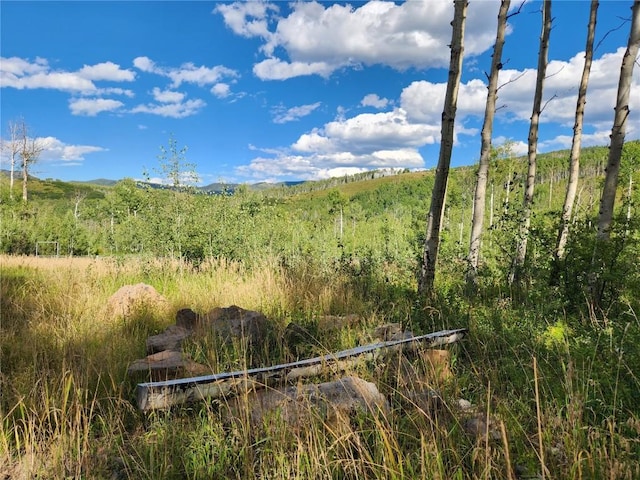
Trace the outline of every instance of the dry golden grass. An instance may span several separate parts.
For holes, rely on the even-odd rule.
[[[347,279],[306,268],[285,268],[271,259],[250,267],[221,260],[205,263],[195,270],[177,262],[141,259],[32,258],[1,256],[0,265],[0,478],[177,478],[319,478],[415,478],[446,479],[515,478],[514,466],[524,464],[530,472],[549,472],[548,478],[640,478],[639,453],[640,416],[628,411],[615,411],[600,424],[589,424],[590,408],[585,399],[598,400],[587,366],[581,371],[572,363],[555,378],[532,367],[529,352],[519,357],[507,336],[495,344],[514,357],[518,372],[531,378],[530,392],[511,392],[516,397],[500,396],[496,382],[481,383],[478,378],[501,367],[493,351],[456,366],[459,376],[444,386],[443,414],[435,415],[402,391],[389,366],[355,372],[378,382],[380,390],[394,400],[390,414],[382,417],[354,416],[337,428],[320,420],[297,432],[270,420],[263,435],[244,421],[227,424],[214,404],[203,404],[142,416],[134,406],[134,384],[125,374],[128,363],[144,355],[145,338],[174,322],[175,311],[186,306],[203,313],[213,308],[232,304],[263,311],[274,323],[277,334],[290,320],[312,321],[323,314],[357,313],[381,322],[385,320],[347,286]],[[448,402],[464,392],[476,392],[481,412],[499,417],[500,440],[465,435]],[[128,318],[115,317],[105,308],[110,296],[125,284],[148,283],[168,299],[168,309],[147,306]],[[363,335],[368,321],[324,338],[327,350],[353,346]],[[275,350],[263,352],[274,362],[283,360],[278,337]],[[565,389],[567,404],[549,398],[550,390]],[[480,352],[483,346],[472,337],[465,342]]]
[[[46,258],[2,256],[0,260],[0,292],[2,296],[0,315],[2,362],[0,366],[0,379],[2,383],[2,420],[0,438],[0,455],[10,477],[49,476],[53,478],[78,477],[96,460],[95,435],[96,419],[109,443],[125,433],[122,417],[130,416],[132,387],[126,380],[124,373],[129,363],[143,355],[145,338],[174,322],[175,311],[186,306],[203,313],[215,307],[235,304],[277,315],[294,308],[317,308],[313,298],[317,295],[328,301],[331,293],[326,285],[319,286],[316,293],[308,291],[300,299],[292,286],[293,280],[281,269],[271,264],[249,269],[238,263],[222,261],[210,261],[195,271],[179,262],[141,259],[79,258]],[[169,311],[151,306],[132,318],[117,318],[106,307],[110,296],[122,286],[142,282],[150,284],[169,300]]]

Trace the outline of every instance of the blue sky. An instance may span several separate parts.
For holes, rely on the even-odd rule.
[[[185,2],[1,1],[0,73],[1,131],[5,140],[9,121],[23,117],[35,135],[48,145],[32,172],[38,176],[70,180],[142,178],[143,171],[158,168],[157,155],[172,133],[180,146],[188,146],[187,161],[196,164],[202,184],[317,179],[378,168],[433,168],[437,163],[453,9],[451,1],[428,0],[353,2]],[[590,2],[555,0],[552,9],[554,19],[544,98],[548,102],[541,117],[539,152],[570,147],[577,90],[582,69]],[[541,21],[540,2],[530,1],[510,21],[504,54],[493,145],[512,139],[517,153],[524,153],[533,96]],[[472,0],[468,12],[462,82],[459,96],[452,166],[473,164],[479,158],[481,122],[486,98],[485,73],[489,69],[496,27],[498,1]],[[587,101],[583,145],[607,145],[611,126],[621,60],[628,40],[632,0],[600,2],[595,53]],[[636,64],[627,139],[640,139],[640,68]]]

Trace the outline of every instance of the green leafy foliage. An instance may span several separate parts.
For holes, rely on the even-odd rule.
[[[427,208],[433,183],[433,172],[366,174],[284,188],[256,191],[242,186],[233,194],[205,195],[183,188],[185,176],[195,168],[186,161],[186,152],[171,136],[168,147],[160,149],[161,172],[176,188],[152,190],[129,178],[110,186],[32,180],[30,205],[4,199],[0,205],[2,224],[0,251],[15,254],[34,254],[36,242],[58,241],[62,255],[142,255],[183,259],[197,265],[208,258],[223,258],[250,263],[276,255],[284,265],[311,260],[326,270],[345,269],[366,279],[368,270],[383,271],[388,283],[399,282],[403,288],[412,288],[423,242]],[[560,265],[552,265],[552,255],[565,187],[568,150],[541,155],[531,231],[531,246],[523,273],[529,289],[542,288],[552,276],[554,284],[563,286],[565,305],[583,310],[592,253],[592,237],[606,148],[596,147],[583,149],[581,161],[582,175],[566,260]],[[509,148],[496,152],[489,178],[491,205],[487,205],[486,232],[482,244],[479,280],[500,290],[510,268],[518,233],[525,162],[509,153]],[[608,304],[629,296],[638,281],[634,271],[638,247],[638,141],[625,145],[616,228],[605,260],[605,296]],[[467,253],[475,173],[471,167],[452,169],[442,228],[440,281],[446,283],[449,270],[456,275]],[[8,181],[2,177],[3,193]]]

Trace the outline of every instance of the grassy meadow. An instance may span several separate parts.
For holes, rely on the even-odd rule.
[[[359,280],[342,271],[329,272],[302,265],[295,268],[267,260],[248,267],[239,262],[207,261],[195,269],[170,260],[6,257],[1,256],[1,372],[0,475],[7,479],[38,478],[170,479],[191,478],[355,478],[495,479],[536,478],[588,478],[632,479],[640,477],[640,412],[637,344],[640,339],[640,321],[631,304],[620,309],[616,320],[584,313],[577,321],[550,302],[531,295],[517,299],[487,294],[470,300],[464,295],[462,282],[440,280],[437,295],[425,306],[407,289],[381,285],[356,285]],[[443,398],[440,415],[427,412],[409,402],[406,390],[373,366],[354,373],[374,383],[390,398],[391,410],[386,415],[353,417],[338,428],[318,420],[303,429],[293,429],[272,419],[256,430],[241,419],[229,423],[215,402],[204,402],[146,415],[137,412],[134,400],[135,382],[125,377],[128,363],[144,356],[145,338],[173,323],[176,310],[187,306],[198,312],[233,304],[261,311],[269,318],[272,332],[259,359],[264,364],[292,360],[281,340],[286,325],[293,321],[312,327],[317,315],[356,313],[365,320],[332,335],[318,330],[318,343],[308,349],[310,356],[351,347],[367,339],[372,328],[386,322],[400,322],[417,334],[445,328],[469,327],[469,337],[451,348],[454,377],[438,387]],[[123,284],[149,283],[168,299],[168,306],[144,309],[128,319],[114,317],[106,307],[109,297]],[[458,398],[470,400],[481,412],[489,412],[500,435],[469,436],[452,410]],[[243,364],[236,351],[216,362],[221,370]]]
[[[593,263],[598,205],[607,151],[604,147],[582,149],[580,186],[564,260],[552,260],[566,185],[566,151],[540,155],[526,262],[517,285],[506,282],[518,237],[527,160],[499,151],[492,162],[478,282],[473,291],[464,284],[475,176],[474,168],[457,168],[450,171],[435,288],[430,298],[417,297],[417,279],[434,171],[355,176],[256,191],[246,188],[214,195],[203,192],[159,190],[125,179],[111,186],[31,179],[29,203],[11,196],[6,178],[0,174],[0,479],[514,479],[640,479],[640,236],[640,142],[625,144],[613,230],[598,264]],[[200,314],[231,305],[262,312],[268,319],[268,337],[252,350],[205,341],[184,343],[182,349],[215,372],[270,365],[326,354],[371,342],[374,328],[396,322],[417,335],[449,328],[469,328],[468,337],[450,347],[452,376],[445,381],[420,375],[403,377],[400,360],[355,367],[352,374],[374,383],[390,402],[389,410],[330,422],[310,409],[305,428],[293,428],[275,414],[256,427],[242,414],[230,420],[223,401],[206,401],[147,414],[139,413],[135,400],[136,379],[126,376],[129,363],[145,356],[145,339],[175,323],[176,311],[188,307]],[[108,300],[120,287],[143,282],[154,287],[168,302],[141,308],[129,317],[114,315]],[[460,399],[469,401],[480,418],[491,419],[472,433],[458,407]],[[357,315],[360,320],[337,330],[325,328],[321,317]],[[291,347],[286,338],[289,324],[301,325],[312,337]],[[416,400],[413,391],[437,390],[439,399],[426,405]],[[419,357],[410,366],[418,373],[426,371]],[[602,288],[594,302],[593,277]]]

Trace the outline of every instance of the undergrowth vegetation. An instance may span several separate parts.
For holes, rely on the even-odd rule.
[[[535,291],[517,301],[507,295],[495,295],[490,287],[479,297],[465,298],[462,280],[453,269],[441,277],[436,297],[426,305],[416,299],[410,285],[385,286],[389,279],[357,274],[336,264],[333,271],[302,263],[293,267],[271,259],[248,267],[239,262],[209,261],[195,269],[179,262],[153,260],[81,259],[41,259],[2,256],[2,338],[2,384],[0,438],[0,465],[5,478],[506,478],[533,476],[545,471],[547,478],[638,478],[640,449],[639,358],[640,327],[635,300],[612,307],[617,317],[580,307],[570,314],[559,301]],[[126,377],[127,364],[144,355],[145,338],[172,324],[176,310],[188,306],[199,312],[231,303],[266,313],[274,334],[258,354],[262,363],[286,362],[291,356],[280,340],[287,325],[294,320],[311,328],[320,314],[358,313],[365,322],[331,334],[315,329],[318,341],[305,352],[312,356],[351,347],[367,340],[371,328],[389,321],[400,322],[417,334],[445,328],[469,327],[470,335],[452,349],[453,378],[438,386],[443,403],[435,413],[414,404],[409,391],[373,364],[354,373],[377,384],[390,400],[391,410],[376,416],[364,414],[333,424],[312,416],[307,428],[295,429],[273,417],[257,430],[240,417],[230,422],[217,402],[203,402],[143,415],[135,409],[135,381]],[[108,314],[108,299],[120,286],[140,282],[151,284],[169,300],[169,307],[144,309],[125,319]],[[453,405],[461,397],[495,419],[498,435],[471,436],[462,427]],[[243,367],[242,354],[232,350],[218,352],[215,365],[223,370]]]
[[[0,410],[0,478],[208,479],[212,478],[391,479],[640,478],[640,299],[640,196],[637,158],[639,142],[627,143],[614,228],[598,265],[594,265],[595,221],[606,148],[583,149],[581,185],[564,260],[552,259],[566,181],[565,152],[541,155],[527,257],[518,285],[506,283],[517,238],[525,163],[508,155],[494,161],[477,284],[471,292],[465,281],[474,174],[471,167],[451,170],[435,290],[430,298],[418,298],[416,281],[433,172],[406,173],[378,178],[339,179],[291,188],[210,196],[182,191],[140,189],[133,180],[123,180],[113,187],[73,186],[59,182],[33,182],[29,204],[9,199],[4,188],[0,197]],[[177,311],[187,307],[202,315],[217,307],[234,305],[265,313],[269,332],[259,346],[220,345],[213,337],[183,344],[183,351],[215,372],[271,365],[327,354],[373,341],[372,331],[381,324],[398,323],[416,335],[451,328],[469,328],[468,337],[450,347],[452,378],[404,381],[394,363],[362,365],[347,373],[374,383],[389,401],[390,409],[331,421],[310,407],[304,428],[294,428],[276,414],[255,426],[245,415],[228,416],[225,401],[204,401],[145,414],[136,409],[136,379],[126,375],[129,363],[146,355],[145,340],[174,323]],[[168,300],[121,317],[109,309],[109,299],[121,286],[142,283],[152,286]],[[487,421],[472,434],[458,408],[461,399],[471,402],[473,410]],[[356,315],[360,320],[336,330],[323,328],[322,317]],[[294,323],[309,334],[293,347],[287,343],[288,327]],[[438,393],[426,406],[413,395],[419,389]],[[426,367],[419,358],[409,365],[418,372]],[[593,292],[594,276],[601,291]]]

